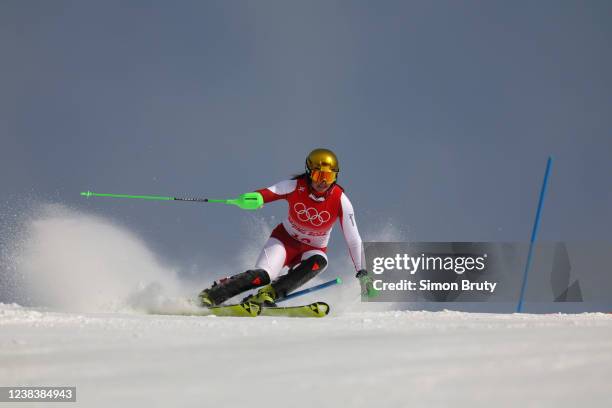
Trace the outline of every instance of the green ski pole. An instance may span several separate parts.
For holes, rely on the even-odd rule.
[[[89,191],[81,192],[80,195],[88,198],[93,197],[127,198],[132,199],[154,200],[163,201],[181,201],[202,202],[221,203],[231,205],[235,205],[244,210],[255,210],[261,208],[263,205],[263,196],[257,192],[251,192],[240,195],[238,198],[232,199],[218,199],[196,198],[188,198],[172,197],[149,195],[138,195],[116,194],[97,193]]]

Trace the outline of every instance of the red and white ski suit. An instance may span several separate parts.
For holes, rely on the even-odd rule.
[[[256,267],[267,271],[272,281],[280,275],[282,269],[285,265],[290,268],[305,259],[317,254],[321,255],[327,260],[326,251],[334,221],[339,220],[356,271],[363,269],[362,256],[362,241],[358,231],[352,205],[344,191],[341,187],[335,184],[323,194],[317,194],[310,186],[310,181],[304,177],[282,181],[270,187],[256,191],[262,194],[265,203],[283,199],[287,201],[289,205],[287,217],[272,232],[270,237],[262,250],[256,263]]]

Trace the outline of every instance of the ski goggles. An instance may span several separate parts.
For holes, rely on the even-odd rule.
[[[315,169],[316,170],[311,170],[310,175],[311,180],[317,183],[324,181],[328,184],[331,184],[336,181],[337,176],[337,172],[317,170]]]

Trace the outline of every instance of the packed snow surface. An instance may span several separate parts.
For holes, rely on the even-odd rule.
[[[318,407],[483,406],[609,406],[612,402],[612,316],[603,314],[559,315],[523,315],[475,314],[455,312],[368,312],[333,314],[323,319],[253,318],[163,316],[132,313],[63,313],[25,308],[12,304],[0,304],[0,385],[73,385],[77,387],[77,406],[98,407],[114,406],[151,407],[183,406],[190,407],[222,407],[267,406]]]
[[[359,303],[359,289],[347,255],[330,257],[330,267],[315,284],[344,273],[345,283],[299,299],[299,303],[320,300],[330,303],[333,313],[322,319],[199,317],[151,315],[147,311],[171,312],[185,309],[187,300],[220,276],[218,271],[242,271],[250,268],[273,225],[256,222],[248,235],[257,245],[243,248],[235,259],[221,260],[211,255],[206,268],[194,264],[195,274],[186,273],[185,266],[162,263],[144,241],[116,222],[55,204],[26,213],[16,222],[0,221],[0,386],[77,386],[77,403],[53,403],[53,407],[286,407],[576,407],[612,407],[612,314],[559,315],[475,314],[455,312],[424,312],[394,311],[403,305]],[[392,228],[365,233],[370,239],[382,241],[406,240]],[[38,406],[31,403],[0,404],[20,408]]]

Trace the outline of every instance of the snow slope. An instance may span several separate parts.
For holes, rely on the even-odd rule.
[[[54,204],[26,213],[16,223],[0,221],[0,386],[77,386],[77,402],[51,406],[208,407],[280,406],[303,407],[418,407],[422,406],[499,407],[531,406],[536,407],[612,406],[612,315],[596,314],[568,315],[513,315],[384,311],[402,305],[382,304],[360,304],[356,280],[345,274],[346,283],[299,301],[323,300],[332,304],[332,314],[324,319],[186,317],[149,315],[143,311],[183,309],[186,304],[175,300],[191,296],[216,277],[203,272],[190,279],[179,268],[165,266],[142,240],[115,222]],[[252,263],[260,249],[257,245],[243,249],[236,262],[220,265],[212,270],[241,271]],[[334,271],[350,270],[349,259],[330,259],[332,267],[321,280],[332,279]],[[384,241],[403,240],[385,229],[378,235],[368,232],[370,239]],[[254,229],[263,243],[269,231],[263,223]],[[19,408],[37,406],[29,403],[16,403]]]
[[[388,407],[411,406],[551,406],[610,406],[612,402],[612,316],[601,314],[563,315],[506,315],[451,312],[364,312],[331,316],[323,319],[184,317],[131,314],[57,313],[4,304],[0,308],[0,385],[77,385],[78,406],[101,407],[113,405],[139,407],[242,407],[248,404],[301,407],[323,406]]]

